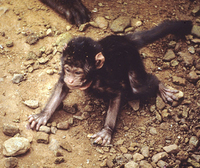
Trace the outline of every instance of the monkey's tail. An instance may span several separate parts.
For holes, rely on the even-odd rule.
[[[132,33],[125,35],[125,37],[132,41],[137,48],[139,49],[145,46],[146,45],[151,43],[169,34],[173,34],[177,36],[183,36],[191,33],[191,30],[193,26],[192,22],[190,21],[185,20],[181,21],[174,21],[166,20],[157,26],[149,30]]]

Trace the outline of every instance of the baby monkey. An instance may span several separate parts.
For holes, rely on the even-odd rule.
[[[192,21],[164,21],[163,23],[149,30],[129,34],[121,36],[113,35],[108,36],[98,41],[94,41],[93,39],[86,37],[77,37],[72,39],[67,45],[64,50],[61,58],[62,70],[60,77],[48,102],[45,107],[40,113],[29,116],[29,127],[38,130],[41,125],[45,125],[56,109],[64,99],[71,89],[79,89],[87,92],[99,98],[105,98],[109,101],[109,105],[104,126],[101,131],[93,135],[96,143],[102,140],[102,145],[110,144],[112,134],[116,124],[117,117],[120,107],[121,99],[125,96],[134,99],[145,99],[159,94],[165,102],[172,102],[177,99],[175,95],[178,91],[166,88],[163,83],[159,81],[157,77],[146,72],[143,62],[138,51],[142,47],[169,34],[174,34],[178,36],[183,36],[190,33],[192,28]]]

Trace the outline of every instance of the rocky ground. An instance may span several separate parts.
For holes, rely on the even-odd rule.
[[[174,1],[150,0],[118,0],[114,1],[98,0],[84,0],[83,2],[92,13],[91,22],[77,27],[70,24],[61,16],[57,14],[39,1],[33,0],[0,0],[0,7],[0,124],[0,150],[0,167],[41,168],[65,167],[92,168],[100,167],[137,168],[164,168],[168,167],[179,168],[200,168],[200,101],[199,97],[200,89],[200,2],[185,0]],[[141,54],[148,72],[155,74],[162,81],[168,85],[181,91],[179,95],[179,101],[165,105],[159,97],[144,102],[134,101],[125,103],[120,112],[111,146],[93,145],[90,135],[102,129],[106,113],[107,103],[89,96],[79,91],[74,91],[65,99],[63,108],[56,112],[45,127],[41,127],[39,132],[26,129],[27,117],[31,114],[40,112],[47,101],[59,76],[60,68],[60,58],[63,45],[73,36],[88,36],[97,40],[111,34],[121,34],[133,31],[148,29],[156,25],[166,19],[185,19],[192,20],[194,24],[192,34],[181,40],[170,35],[142,49]]]

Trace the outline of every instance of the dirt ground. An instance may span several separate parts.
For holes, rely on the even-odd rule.
[[[2,128],[4,123],[9,123],[18,126],[21,131],[21,136],[28,137],[32,137],[31,149],[24,155],[18,156],[18,167],[22,168],[37,167],[73,167],[88,168],[99,167],[105,158],[114,155],[106,147],[94,146],[91,140],[86,136],[98,131],[102,128],[105,117],[105,112],[107,104],[100,100],[92,99],[88,96],[84,96],[79,92],[72,93],[68,98],[71,105],[77,103],[79,108],[78,116],[83,106],[90,105],[92,109],[90,113],[90,117],[84,120],[74,119],[74,124],[67,130],[59,130],[54,134],[50,134],[50,140],[55,139],[58,141],[67,140],[72,148],[72,152],[63,151],[65,162],[57,165],[54,162],[56,158],[50,149],[48,144],[36,143],[36,131],[26,129],[27,118],[30,114],[37,113],[43,108],[48,99],[59,76],[60,63],[59,59],[60,55],[58,51],[46,64],[39,64],[35,70],[28,69],[25,65],[27,61],[27,54],[31,51],[37,52],[41,47],[52,48],[58,36],[56,35],[45,37],[33,45],[26,43],[26,37],[23,33],[46,31],[49,27],[61,33],[68,31],[65,28],[72,25],[61,16],[37,0],[0,0],[0,124],[0,144],[10,138],[2,133]],[[136,18],[143,22],[142,28],[148,28],[152,27],[166,19],[188,19],[194,21],[196,18],[190,14],[195,6],[200,5],[198,1],[180,0],[118,0],[114,1],[98,0],[82,0],[86,7],[91,11],[97,8],[97,12],[92,12],[92,16],[92,20],[99,16],[109,16],[110,23],[119,16],[127,16],[131,18]],[[149,108],[155,104],[154,100],[141,105],[139,111],[134,112],[128,104],[123,106],[118,118],[115,135],[113,135],[112,144],[116,144],[119,140],[124,140],[123,146],[128,148],[133,141],[141,144],[145,144],[156,150],[152,150],[151,156],[158,149],[163,146],[175,143],[178,137],[190,138],[193,135],[192,131],[181,131],[180,123],[176,122],[174,115],[165,121],[171,126],[171,129],[165,130],[158,129],[158,135],[152,135],[147,131],[149,126],[159,128],[161,123],[156,119],[156,115],[150,112]],[[160,80],[171,86],[184,92],[185,94],[185,99],[193,103],[173,107],[167,106],[174,114],[181,111],[183,107],[190,109],[190,115],[184,119],[190,129],[199,124],[199,111],[200,105],[199,94],[196,85],[187,81],[185,86],[179,86],[172,83],[171,76],[176,75],[185,77],[189,71],[181,66],[159,71],[158,67],[162,65],[161,61],[164,54],[168,48],[168,44],[171,40],[169,36],[141,50],[146,56],[144,59],[148,71],[158,76]],[[88,36],[97,39],[102,38],[112,33],[110,29],[104,30],[90,26],[84,32],[80,32],[74,24],[68,32],[74,35]],[[74,115],[60,109],[50,120],[50,122],[58,122],[70,119]],[[34,110],[24,105],[25,100],[39,100],[39,108]],[[25,80],[15,85],[12,80],[14,74],[24,74]],[[0,167],[3,167],[5,157],[2,155],[2,145],[0,145],[1,150],[0,155]],[[115,155],[121,154],[119,146],[115,145],[113,147],[116,151]],[[50,69],[56,70],[52,76],[46,72]],[[14,42],[12,48],[5,45],[10,41]],[[182,50],[187,50],[187,44],[183,42]],[[182,147],[187,146],[187,143],[178,141],[180,146],[183,143]],[[166,143],[166,137],[170,137],[170,143]],[[103,153],[98,150],[99,149],[103,150]],[[129,151],[128,153],[135,153]]]

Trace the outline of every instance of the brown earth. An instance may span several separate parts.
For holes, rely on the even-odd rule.
[[[30,114],[39,112],[45,104],[48,99],[59,76],[58,74],[60,64],[59,59],[60,55],[58,51],[48,63],[38,65],[38,68],[32,72],[25,66],[27,55],[30,51],[38,52],[41,47],[52,48],[52,44],[56,41],[58,35],[48,36],[39,40],[36,44],[30,45],[26,43],[26,37],[23,33],[44,31],[49,26],[59,32],[66,32],[66,27],[71,25],[64,18],[37,0],[0,0],[0,45],[4,48],[0,50],[0,129],[0,144],[10,138],[2,133],[2,127],[4,123],[9,123],[18,126],[21,131],[21,136],[28,137],[32,137],[31,149],[24,155],[18,156],[18,167],[22,168],[27,168],[32,166],[39,167],[99,167],[105,158],[115,155],[121,154],[120,146],[115,145],[118,140],[124,140],[123,146],[128,148],[132,142],[140,143],[152,147],[151,156],[163,146],[175,143],[179,138],[178,143],[183,149],[189,143],[184,141],[185,137],[189,139],[193,134],[192,131],[182,131],[180,126],[185,123],[179,123],[174,120],[174,116],[184,108],[189,108],[190,113],[188,117],[184,119],[188,128],[192,128],[199,123],[199,110],[200,104],[199,95],[196,85],[187,81],[185,86],[179,86],[172,83],[171,76],[176,75],[185,77],[190,70],[181,65],[177,67],[161,71],[156,70],[162,65],[162,57],[168,48],[168,44],[173,38],[170,36],[141,50],[146,56],[144,60],[149,72],[156,74],[160,80],[171,86],[184,92],[186,101],[187,100],[191,103],[174,107],[167,105],[166,109],[171,110],[171,117],[166,120],[171,129],[164,130],[160,129],[160,123],[156,118],[155,113],[150,112],[149,108],[155,104],[154,100],[141,105],[140,110],[135,113],[128,104],[123,107],[119,115],[115,133],[113,137],[112,144],[117,153],[112,153],[108,151],[109,147],[101,147],[92,145],[92,141],[86,135],[99,131],[103,125],[105,116],[105,105],[101,100],[91,99],[87,96],[83,96],[82,93],[76,91],[68,98],[71,105],[77,102],[79,111],[84,111],[86,104],[91,107],[90,117],[82,121],[74,118],[74,123],[69,130],[59,130],[54,134],[50,134],[50,139],[55,139],[59,141],[67,140],[72,148],[72,152],[63,151],[65,162],[57,165],[54,162],[56,158],[51,150],[49,150],[48,145],[36,142],[36,131],[26,130],[27,118]],[[200,5],[198,1],[180,0],[176,1],[170,0],[121,0],[117,1],[95,0],[84,0],[83,2],[87,8],[91,11],[95,8],[99,9],[96,13],[92,13],[92,20],[98,16],[109,16],[111,22],[120,15],[138,19],[143,22],[142,28],[148,28],[152,27],[166,19],[189,19],[195,21],[195,17],[191,15],[191,11],[195,6]],[[88,36],[97,39],[102,38],[112,33],[110,29],[104,30],[90,26],[84,32],[80,32],[76,26],[72,26],[69,32],[74,35]],[[60,110],[51,118],[50,122],[54,121],[58,122],[67,120],[71,118],[72,114]],[[24,105],[23,101],[30,99],[39,101],[40,107],[34,110]],[[13,84],[11,80],[14,74],[25,74],[26,79],[19,84]],[[152,136],[149,132],[150,126],[157,128],[158,134]],[[5,157],[2,155],[2,146],[1,144],[0,161],[0,167],[3,167]],[[58,71],[52,75],[47,74],[47,69],[53,69]],[[182,40],[182,50],[187,50],[187,44]],[[10,41],[14,43],[13,47],[7,47],[6,43]],[[166,143],[166,137],[170,137],[170,143]],[[99,152],[98,149],[102,149],[103,153]],[[103,6],[97,4],[102,2]],[[77,112],[77,116],[81,112]],[[129,151],[128,153],[135,153]]]

